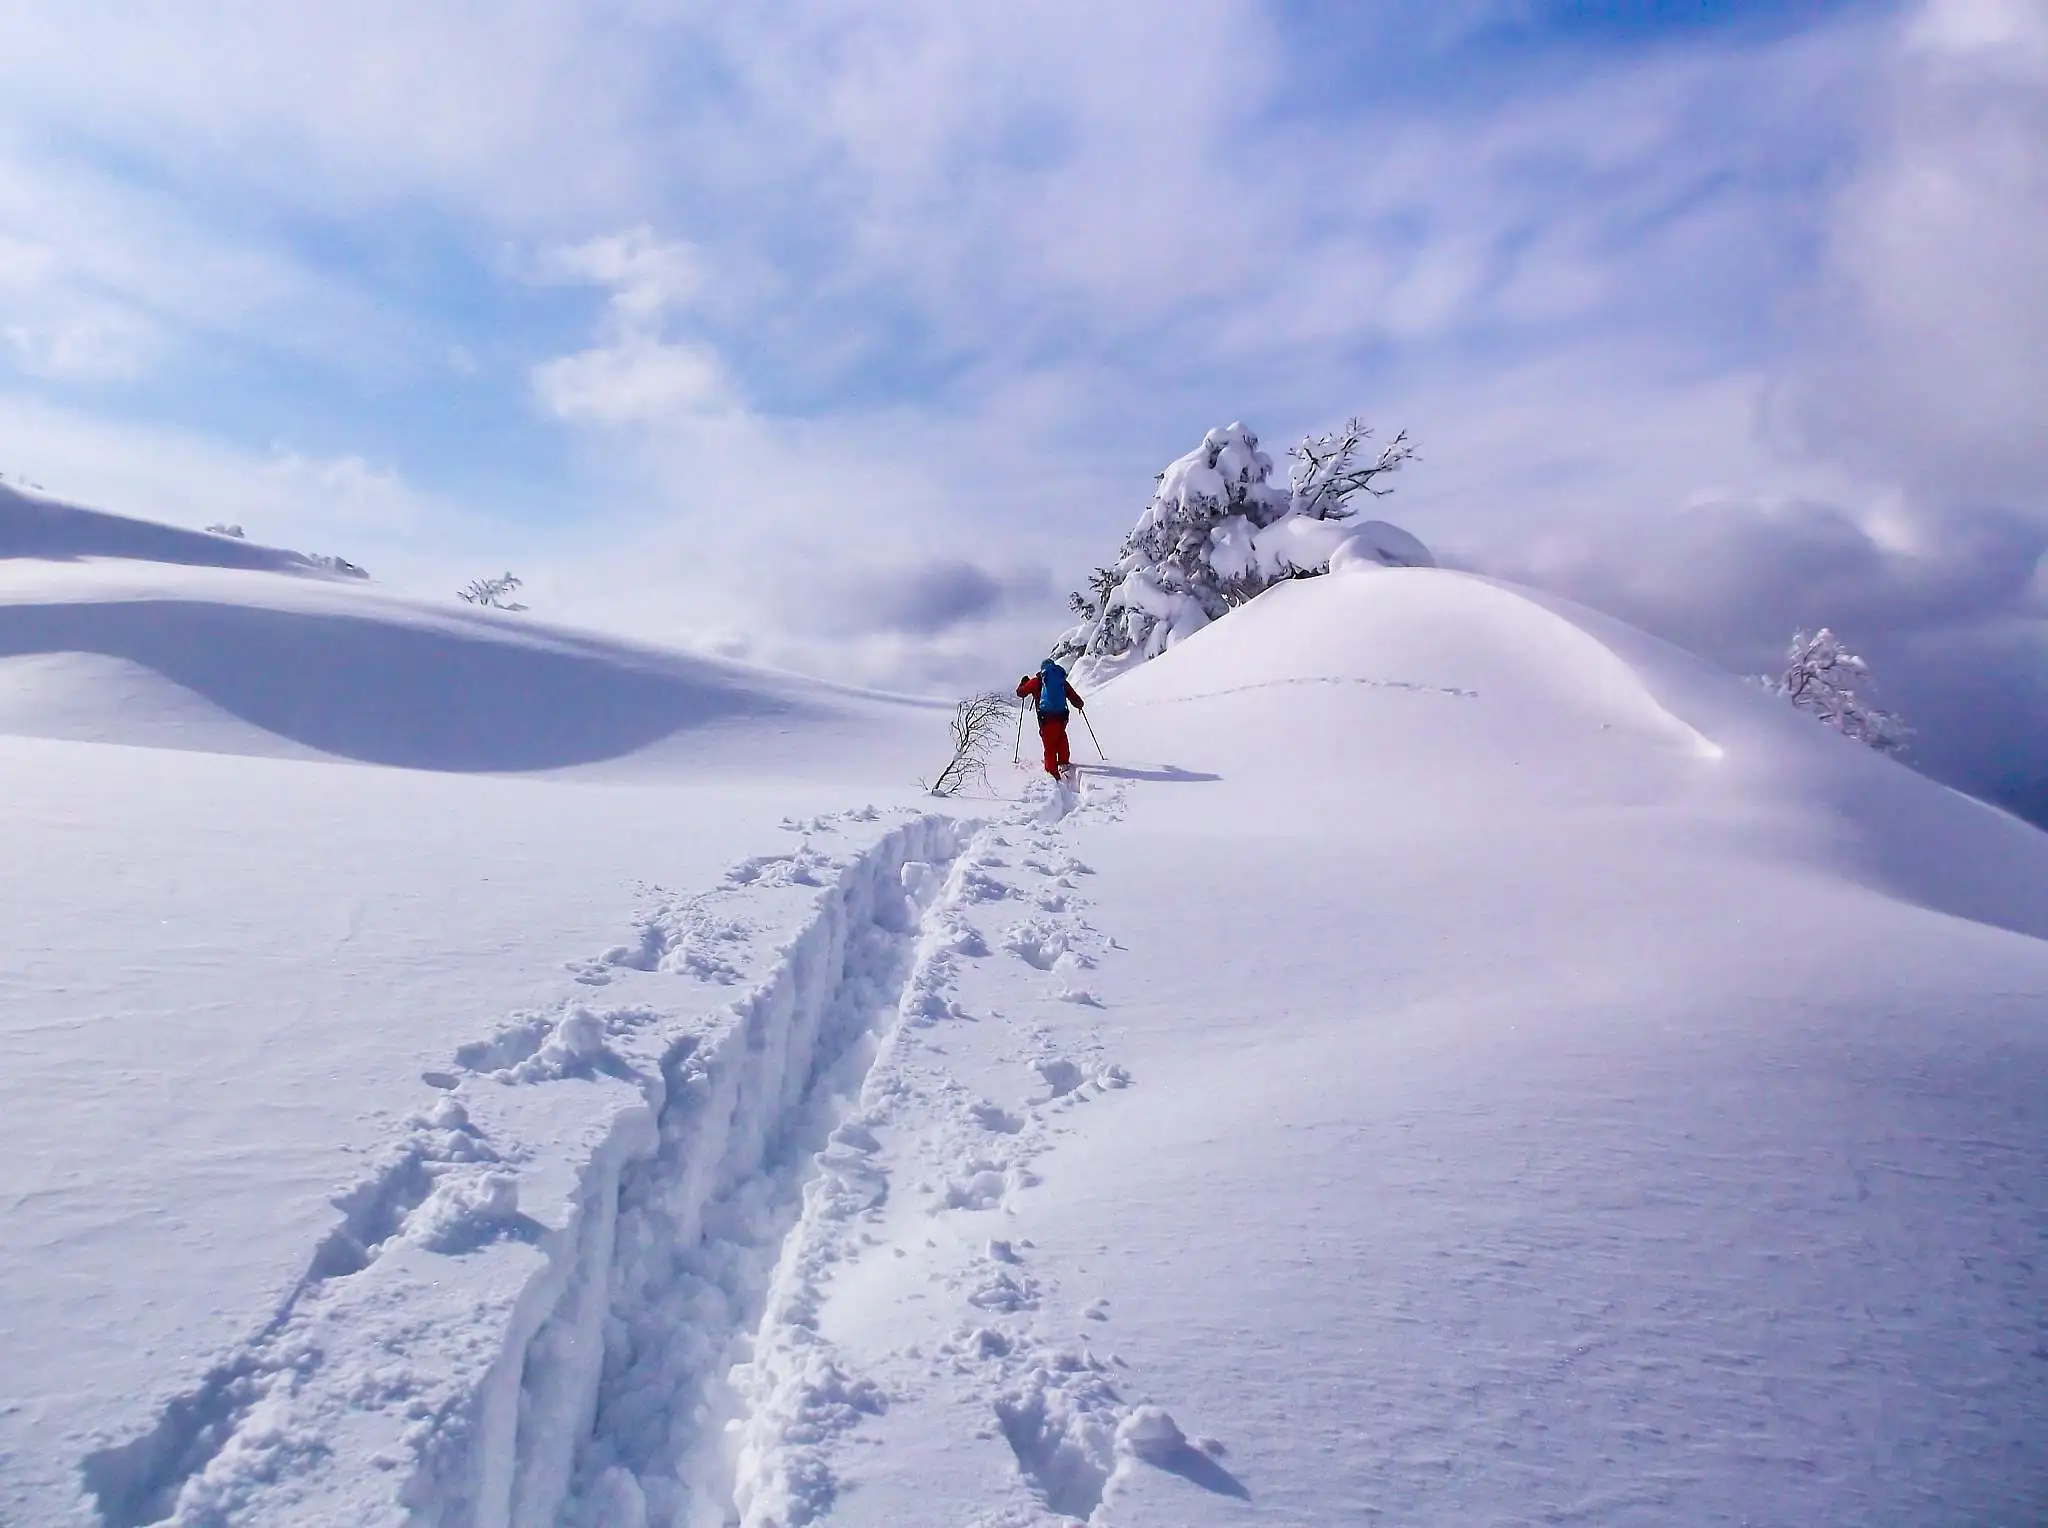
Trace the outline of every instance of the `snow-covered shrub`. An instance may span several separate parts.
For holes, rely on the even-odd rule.
[[[1372,432],[1359,417],[1352,417],[1340,430],[1306,438],[1289,452],[1295,463],[1290,473],[1292,513],[1314,519],[1343,520],[1355,512],[1349,501],[1360,493],[1382,498],[1392,492],[1392,486],[1378,484],[1378,478],[1396,471],[1415,454],[1404,429],[1391,442],[1375,451],[1371,447]]]
[[[1392,490],[1377,480],[1396,471],[1415,454],[1404,431],[1376,450],[1365,424],[1354,418],[1338,431],[1306,438],[1290,454],[1295,465],[1284,482],[1253,433],[1237,422],[1208,432],[1200,446],[1167,467],[1114,564],[1096,569],[1069,601],[1079,621],[1055,643],[1054,656],[1094,678],[1156,655],[1280,580],[1325,572],[1333,555],[1373,525],[1389,533],[1351,548],[1383,563],[1430,562],[1429,553],[1410,535],[1380,522],[1350,523],[1358,496],[1380,496]]]
[[[958,701],[951,724],[952,757],[927,789],[932,796],[950,796],[977,780],[985,781],[988,760],[1006,729],[1012,707],[1011,698],[996,691],[987,691]]]
[[[344,576],[365,579],[369,576],[364,568],[337,556],[329,554],[309,553],[306,558],[311,564]]]
[[[511,597],[524,582],[508,571],[500,577],[476,580],[459,592],[459,597],[469,603],[483,607],[513,612],[527,610],[527,605],[513,601]]]
[[[1830,629],[1824,627],[1813,633],[1797,631],[1787,651],[1787,667],[1778,678],[1764,677],[1764,686],[1837,731],[1882,752],[1903,753],[1911,733],[1900,717],[1876,704],[1869,694],[1870,682],[1866,661],[1844,648]]]
[[[245,535],[244,529],[240,524],[230,523],[215,523],[204,527],[207,532],[237,539],[243,539]]]

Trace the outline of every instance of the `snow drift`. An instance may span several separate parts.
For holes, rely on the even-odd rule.
[[[928,706],[717,660],[655,649],[456,604],[438,606],[357,586],[233,570],[120,561],[71,564],[0,562],[0,732],[256,754],[310,755],[435,771],[531,771],[590,765],[647,753],[663,743],[668,764],[775,767],[785,729],[816,726],[840,735],[851,767],[877,755],[908,758],[905,734],[927,721]]]

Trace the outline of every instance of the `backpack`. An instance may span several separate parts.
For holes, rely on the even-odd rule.
[[[1042,714],[1053,715],[1065,715],[1068,711],[1067,675],[1063,668],[1055,662],[1049,659],[1043,663],[1039,672],[1041,687],[1036,709]]]

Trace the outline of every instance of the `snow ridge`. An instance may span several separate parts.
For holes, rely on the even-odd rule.
[[[897,1009],[924,915],[965,833],[952,818],[920,815],[885,822],[873,809],[787,826],[803,835],[797,849],[744,861],[712,892],[661,901],[632,941],[569,968],[586,985],[690,977],[694,994],[745,983],[745,995],[722,1003],[564,1003],[552,1012],[518,1014],[425,1080],[440,1091],[361,1184],[335,1200],[342,1217],[269,1323],[191,1389],[168,1401],[147,1434],[89,1454],[80,1471],[105,1528],[277,1521],[480,1528],[555,1523],[574,1482],[631,1498],[629,1460],[684,1457],[693,1406],[646,1405],[645,1378],[714,1387],[758,1312],[817,1145],[869,1064],[875,1030]],[[536,1143],[561,1141],[567,1119],[573,1160]],[[720,951],[716,962],[687,958],[707,943]],[[598,1520],[631,1523],[626,1505]]]

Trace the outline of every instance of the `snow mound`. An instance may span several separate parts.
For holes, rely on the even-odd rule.
[[[1373,564],[1391,567],[1433,567],[1437,565],[1434,556],[1422,541],[1403,528],[1381,520],[1343,523],[1349,534],[1325,559],[1331,571],[1341,572]]]
[[[36,559],[50,561],[111,559],[276,572],[318,577],[363,577],[362,571],[335,558],[314,556],[248,542],[237,534],[191,530],[77,506],[0,486],[0,559]]]
[[[1344,761],[1398,774],[1408,761],[1426,761],[1431,773],[1489,771],[1500,757],[1536,759],[1539,739],[1557,742],[1615,729],[1675,756],[1716,758],[1720,746],[1662,702],[1635,667],[1599,637],[1517,590],[1456,573],[1410,570],[1395,578],[1353,572],[1285,583],[1104,688],[1104,697],[1149,708],[1230,701],[1230,715],[1249,715],[1257,725],[1241,730],[1205,707],[1189,725],[1261,770],[1287,762],[1304,734]],[[1387,708],[1375,692],[1428,696],[1437,704]],[[1575,772],[1585,761],[1568,754],[1561,761]],[[1484,696],[1485,706],[1458,706]]]
[[[618,642],[470,607],[430,605],[347,583],[146,562],[0,562],[0,733],[273,756],[320,756],[442,772],[558,770],[656,753],[669,765],[742,764],[775,770],[794,725],[812,724],[845,749],[849,764],[886,760],[889,772],[912,767],[902,748],[933,730],[925,707],[716,660]]]
[[[1233,795],[1234,808],[1293,825],[1306,813],[1378,814],[1395,804],[1407,827],[1455,828],[1500,807],[1538,813],[1688,805],[1724,817],[1729,839],[1955,916],[2048,939],[2048,836],[1834,734],[1783,703],[1659,640],[1582,606],[1489,579],[1445,570],[1360,567],[1287,583],[1103,688],[1093,715],[1106,738],[1180,768],[1274,788],[1252,802]]]

